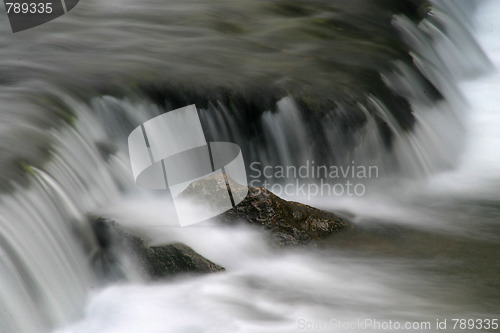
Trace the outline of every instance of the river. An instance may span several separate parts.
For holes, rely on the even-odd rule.
[[[92,55],[105,58],[96,46],[81,47],[94,31],[106,30],[107,37],[128,34],[112,24],[81,30],[84,20],[61,19],[66,30],[54,35],[52,26],[16,40],[3,36],[1,41],[11,48],[3,51],[2,69],[5,82],[1,90],[0,127],[4,192],[1,197],[0,236],[0,308],[2,333],[53,332],[57,333],[282,332],[406,331],[489,331],[477,325],[500,319],[500,149],[500,73],[494,68],[500,68],[500,2],[483,1],[468,28],[493,64],[485,74],[459,73],[464,58],[448,49],[438,50],[447,40],[436,41],[437,53],[447,55],[449,76],[441,76],[457,81],[456,86],[441,85],[446,100],[431,106],[414,104],[417,123],[411,133],[402,132],[396,137],[391,153],[365,159],[377,164],[400,163],[400,173],[385,172],[390,167],[381,167],[381,177],[362,181],[367,193],[357,196],[308,196],[280,194],[286,198],[346,214],[356,224],[353,229],[338,234],[319,246],[281,249],[272,248],[261,233],[248,227],[196,226],[181,229],[164,222],[168,213],[164,196],[136,190],[130,175],[124,139],[131,127],[162,112],[158,106],[137,96],[95,96],[86,104],[77,97],[88,92],[69,94],[52,86],[51,79],[60,86],[75,79],[75,89],[98,85],[100,72],[93,67]],[[95,246],[85,215],[90,213],[111,218],[146,235],[152,244],[181,241],[226,269],[224,273],[180,278],[165,282],[145,283],[129,267],[130,281],[103,286],[92,277],[87,258]],[[265,113],[260,120],[264,135],[275,144],[268,152],[256,145],[245,148],[249,160],[285,165],[314,160],[305,142],[307,136],[298,107],[287,97],[278,103],[278,113]],[[157,60],[137,52],[112,61],[103,77],[126,71],[129,63],[155,64]],[[202,113],[202,124],[212,133],[233,127],[221,106],[222,117]],[[144,42],[133,41],[148,24],[138,18],[127,47],[141,48]],[[413,28],[401,18],[394,22],[411,41]],[[24,162],[16,172],[6,161],[17,153]],[[41,168],[37,163],[46,159],[45,142],[50,142],[54,157]],[[76,29],[78,37],[61,50],[57,38],[65,39]],[[115,143],[118,151],[101,160],[109,142]],[[6,180],[22,178],[24,173],[33,178],[31,185]],[[353,160],[379,146],[363,146]],[[225,138],[242,142],[237,133],[225,133]],[[53,108],[34,108],[48,98]],[[61,57],[76,50],[82,50],[73,60]],[[32,80],[26,72],[31,69],[43,74]],[[68,75],[57,70],[64,67],[73,66]],[[44,31],[52,33],[50,40],[42,40]],[[368,123],[365,134],[369,137],[374,130]],[[118,109],[126,116],[109,116]],[[136,5],[122,0],[125,9]],[[432,71],[422,63],[422,72]],[[94,73],[80,77],[79,72]],[[181,13],[186,7],[174,8]]]

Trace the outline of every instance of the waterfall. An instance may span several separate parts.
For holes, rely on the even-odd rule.
[[[0,333],[46,332],[72,322],[81,316],[90,291],[97,283],[90,267],[90,259],[97,246],[87,218],[89,214],[126,193],[137,193],[130,176],[126,139],[131,130],[146,120],[172,109],[181,97],[188,99],[198,96],[181,88],[176,96],[166,94],[161,102],[144,93],[140,80],[152,85],[163,75],[175,78],[196,74],[200,76],[185,84],[193,84],[193,91],[203,90],[193,83],[213,78],[214,82],[233,82],[238,75],[209,70],[197,63],[197,56],[206,52],[223,53],[228,44],[226,37],[200,26],[186,28],[184,21],[203,22],[211,16],[190,17],[194,4],[173,4],[166,14],[162,2],[150,0],[146,19],[136,16],[137,5],[125,0],[116,0],[105,4],[83,3],[69,14],[59,19],[61,29],[49,24],[19,37],[0,36],[0,87]],[[458,82],[487,72],[492,66],[472,35],[473,24],[468,13],[474,9],[465,1],[435,1],[432,13],[418,23],[404,15],[394,15],[392,24],[410,49],[411,61],[394,60],[390,67],[380,70],[381,81],[390,92],[407,100],[411,106],[411,119],[402,122],[397,111],[375,93],[370,93],[353,105],[340,102],[317,113],[306,111],[291,94],[280,96],[274,104],[261,112],[250,112],[229,98],[207,102],[199,107],[199,113],[208,141],[227,141],[237,143],[242,149],[247,168],[254,161],[263,166],[300,166],[310,162],[327,166],[376,165],[383,176],[407,179],[424,178],[457,167],[466,137],[466,102],[459,89]],[[257,52],[248,73],[258,73],[258,65],[269,50],[264,46],[254,42]],[[288,257],[300,262],[286,267],[295,269],[307,265],[308,257]],[[120,290],[113,290],[98,300],[119,299]],[[324,284],[335,271],[325,267],[320,282]],[[223,62],[212,54],[203,58],[211,65]],[[250,277],[229,276],[235,286]],[[264,264],[274,268],[274,257],[266,250],[258,253],[273,257]],[[252,258],[250,253],[244,258],[256,266],[261,257]],[[355,266],[338,267],[348,277]],[[304,269],[306,282],[314,274],[311,267]],[[116,8],[119,19],[109,13],[112,2]],[[245,245],[258,236],[244,234]],[[220,242],[230,253],[235,244]],[[285,305],[275,317],[287,317]],[[243,43],[244,39],[230,36],[231,43]],[[397,268],[381,260],[396,276]],[[282,19],[270,20],[269,25],[283,24]],[[362,110],[355,120],[351,108]],[[313,296],[320,299],[322,291],[314,290]],[[234,297],[245,298],[250,289]],[[165,34],[176,35],[163,43]],[[260,295],[264,310],[268,300]],[[175,299],[179,301],[183,296],[175,292]],[[297,49],[307,49],[310,45],[306,43]],[[219,279],[214,288],[223,288]],[[129,29],[128,19],[133,21],[133,29]],[[104,11],[96,13],[94,5]],[[323,262],[311,260],[320,267]]]
[[[118,193],[112,170],[103,161],[97,143],[104,138],[99,132],[100,126],[91,115],[90,110],[75,100],[63,95],[67,105],[71,105],[78,121],[71,125],[63,125],[45,130],[43,136],[54,144],[50,147],[49,160],[41,166],[34,166],[21,162],[13,166],[22,171],[26,180],[21,184],[16,182],[0,195],[0,311],[2,318],[0,325],[0,332],[29,333],[47,331],[55,325],[60,325],[79,317],[90,287],[94,284],[89,262],[90,254],[95,250],[96,245],[86,214],[114,197]],[[25,139],[16,133],[3,132],[2,142],[14,142]]]
[[[274,166],[300,166],[313,161],[318,165],[335,166],[350,165],[353,161],[360,165],[377,165],[382,175],[423,178],[437,172],[452,168],[458,161],[463,145],[464,134],[463,117],[466,102],[457,86],[459,81],[479,75],[491,69],[491,64],[469,31],[470,19],[459,21],[468,5],[461,2],[437,2],[429,16],[417,24],[405,16],[395,15],[392,23],[409,47],[414,68],[402,61],[394,61],[393,69],[381,72],[385,86],[410,101],[415,124],[411,130],[405,129],[395,115],[399,110],[392,110],[376,96],[370,95],[357,103],[366,120],[362,126],[349,128],[341,119],[349,118],[354,111],[339,103],[336,108],[317,114],[303,110],[291,96],[284,97],[276,103],[276,107],[257,116],[250,116],[236,106],[219,101],[200,108],[200,117],[209,141],[231,141],[241,146],[248,167],[251,162]],[[127,98],[107,96],[95,98],[93,103],[98,106],[101,121],[105,122],[107,128],[116,128],[118,124],[128,124],[118,140],[122,144],[132,124],[138,125],[148,114],[152,116],[169,110],[171,104],[166,94],[163,106],[148,101],[133,102]],[[117,139],[116,129],[109,129],[108,133]]]

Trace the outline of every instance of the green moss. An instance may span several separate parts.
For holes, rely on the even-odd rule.
[[[74,126],[76,121],[76,116],[72,110],[68,106],[64,101],[54,96],[42,96],[44,97],[39,97],[35,99],[35,103],[42,106],[58,118],[62,120],[71,126]]]
[[[22,170],[31,175],[34,176],[36,175],[33,166],[30,165],[24,162],[19,162],[19,164],[22,169]]]

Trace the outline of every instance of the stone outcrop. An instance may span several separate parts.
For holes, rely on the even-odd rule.
[[[332,234],[349,226],[349,223],[344,219],[333,213],[325,211],[303,204],[291,201],[287,201],[275,195],[271,192],[264,188],[259,188],[249,187],[249,191],[248,195],[243,202],[231,210],[222,215],[223,221],[228,222],[244,221],[250,224],[262,227],[270,232],[271,240],[278,245],[296,245],[309,243],[309,242],[326,238]]]
[[[93,265],[98,276],[104,279],[111,280],[124,279],[128,276],[121,261],[122,254],[126,253],[128,258],[131,258],[143,275],[155,279],[172,277],[181,274],[197,274],[217,272],[225,269],[205,258],[186,245],[179,243],[157,246],[147,246],[145,242],[142,238],[127,231],[114,221],[103,218],[97,218],[93,223],[93,227],[99,247],[98,251],[94,256],[93,261]]]
[[[323,239],[338,231],[350,225],[347,221],[334,213],[321,210],[301,203],[285,200],[277,196],[265,188],[257,188],[249,186],[246,198],[234,208],[217,217],[225,223],[232,224],[242,222],[262,227],[270,232],[270,236],[273,243],[281,246],[305,244],[317,240]],[[212,202],[216,208],[223,199],[229,188],[222,177],[209,176],[191,183],[179,196],[188,199],[193,203]],[[237,184],[228,177],[227,182],[231,183],[230,190],[232,196],[241,198],[245,196],[246,187]]]

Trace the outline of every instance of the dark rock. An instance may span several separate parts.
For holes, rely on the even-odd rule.
[[[305,244],[309,242],[326,238],[332,234],[349,226],[347,221],[333,213],[320,210],[316,208],[296,202],[287,201],[275,195],[271,192],[264,188],[260,188],[248,187],[249,192],[246,198],[239,205],[222,215],[222,219],[227,222],[241,221],[245,221],[250,224],[260,226],[270,231],[271,240],[276,244],[281,246]]]
[[[316,240],[323,239],[350,225],[346,220],[331,212],[323,211],[313,207],[296,202],[286,201],[264,188],[247,187],[239,185],[229,177],[225,180],[231,184],[230,189],[221,177],[209,176],[192,183],[180,194],[180,198],[189,198],[194,203],[212,202],[216,207],[224,199],[223,194],[229,190],[231,197],[243,198],[248,188],[248,193],[244,200],[234,208],[217,217],[225,223],[236,223],[241,220],[253,225],[260,226],[270,231],[271,240],[276,244],[282,246],[304,244]]]
[[[151,275],[155,277],[161,277],[179,273],[208,273],[226,270],[224,268],[210,261],[197,253],[189,247],[180,243],[170,244],[170,245],[150,247],[147,252],[147,262],[149,263]]]
[[[143,274],[154,279],[170,277],[183,273],[193,273],[198,274],[222,271],[226,269],[205,258],[186,245],[180,243],[158,246],[147,246],[142,238],[127,231],[114,221],[103,218],[98,218],[93,222],[93,227],[100,250],[94,255],[93,264],[98,277],[107,280],[118,280],[127,278],[127,273],[123,267],[122,259],[124,254],[136,263]]]

